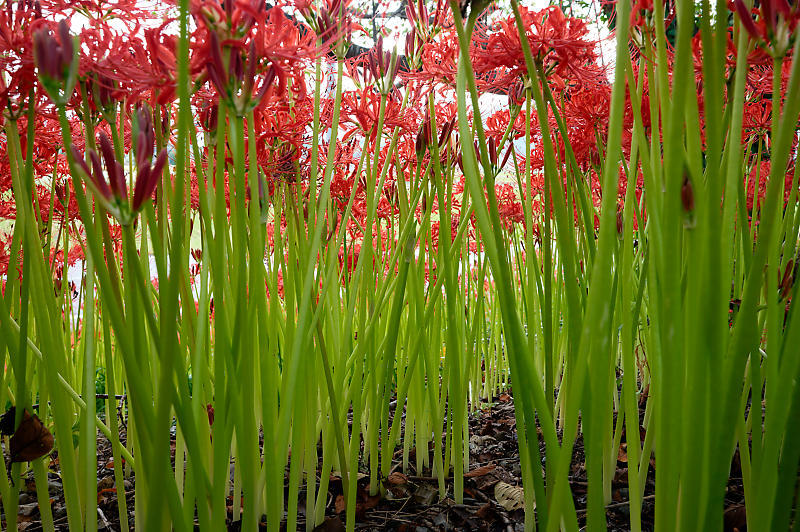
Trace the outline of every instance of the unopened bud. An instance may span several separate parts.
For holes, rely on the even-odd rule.
[[[688,177],[689,176],[684,176],[683,183],[681,189],[681,200],[684,211],[688,212],[692,212],[695,207],[693,190],[692,185]]]

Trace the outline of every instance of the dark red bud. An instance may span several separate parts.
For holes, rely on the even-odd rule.
[[[71,153],[74,161],[78,166],[79,169],[84,172],[85,176],[83,177],[91,177],[91,172],[85,161],[84,156],[79,152],[74,144],[71,144],[70,147]]]
[[[152,169],[148,166],[140,169],[134,188],[134,193],[132,209],[135,212],[139,211],[147,198],[151,197],[160,179],[166,163],[167,154],[166,149],[162,149],[159,153]]]
[[[59,23],[58,28],[59,34],[61,41],[61,59],[62,63],[60,67],[65,68],[72,63],[74,52],[74,48],[72,39],[66,19],[62,19]]]
[[[513,152],[514,152],[513,143],[510,143],[509,147],[499,167],[500,168],[504,168]]]
[[[693,211],[695,207],[694,200],[693,189],[690,180],[685,176],[681,189],[681,200],[684,211],[689,212]]]
[[[101,152],[105,161],[108,174],[110,187],[113,194],[117,197],[127,201],[127,188],[124,177],[124,170],[122,166],[116,159],[113,146],[107,135],[102,131],[99,136]]]
[[[92,165],[93,172],[89,175],[97,190],[105,199],[110,200],[113,198],[113,194],[103,174],[102,167],[98,154],[92,150],[88,151]]]

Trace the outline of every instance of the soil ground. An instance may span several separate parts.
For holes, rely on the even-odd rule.
[[[393,471],[384,481],[385,495],[369,497],[368,474],[359,480],[356,529],[363,531],[432,532],[461,530],[510,532],[523,530],[524,512],[513,503],[521,501],[521,476],[513,398],[509,391],[500,395],[489,407],[470,416],[470,472],[465,475],[463,504],[456,504],[452,497],[453,478],[446,479],[448,497],[439,501],[437,480],[430,470],[416,471],[414,467],[416,450],[412,448],[407,473],[402,472],[402,446],[396,448]],[[120,531],[111,445],[104,437],[98,440],[98,530]],[[607,506],[606,518],[609,531],[629,530],[627,479],[627,457],[623,438],[612,488],[612,502]],[[737,454],[733,461],[725,501],[725,530],[745,532],[746,528],[742,479]],[[574,448],[570,479],[573,496],[581,527],[585,526],[587,482],[582,440],[579,434]],[[20,494],[19,529],[28,532],[42,531],[32,472],[28,472]],[[316,529],[321,532],[337,532],[345,530],[341,479],[332,476],[328,493],[325,522]],[[54,458],[51,468],[49,487],[56,528],[59,532],[68,530],[62,489],[57,469],[58,461]],[[655,464],[652,458],[646,481],[642,512],[642,522],[644,530],[651,530],[654,522]],[[129,520],[133,525],[133,500],[136,480],[132,475],[125,483]],[[305,530],[305,494],[301,490],[298,508],[298,530]],[[229,531],[240,531],[240,522],[229,521]],[[229,496],[229,517],[232,517],[232,500]],[[3,530],[7,529],[3,515]]]

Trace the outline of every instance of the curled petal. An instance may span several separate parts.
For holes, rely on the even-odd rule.
[[[754,39],[759,39],[760,37],[758,29],[753,20],[750,12],[742,0],[734,0],[734,5],[741,22],[748,34]]]
[[[775,7],[777,11],[783,15],[787,19],[792,16],[791,7],[787,1],[788,0],[774,0]]]
[[[266,93],[269,88],[273,85],[275,78],[278,73],[273,62],[265,75],[265,78],[257,94],[252,101],[256,103],[260,101]]]

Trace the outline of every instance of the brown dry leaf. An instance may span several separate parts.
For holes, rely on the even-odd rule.
[[[498,402],[505,403],[507,403],[511,401],[511,397],[506,393],[502,393],[498,398]]]
[[[491,503],[486,503],[477,510],[476,515],[478,517],[485,520],[490,521],[494,520],[496,517],[496,512],[493,507]]]
[[[345,527],[339,517],[326,517],[322,524],[314,528],[314,532],[341,532],[345,531]]]
[[[514,486],[504,482],[498,482],[495,486],[494,496],[497,501],[502,507],[509,511],[519,510],[525,508],[524,495],[524,491],[522,487]]]
[[[343,513],[346,509],[346,503],[344,498],[343,495],[338,495],[335,500],[335,514],[339,514]]]
[[[404,485],[408,483],[408,480],[407,476],[400,472],[394,472],[387,476],[386,481],[389,485],[396,486]]]
[[[627,444],[624,442],[620,444],[620,447],[618,451],[618,455],[617,459],[618,461],[623,463],[627,463],[628,459],[627,452]]]
[[[374,496],[369,496],[362,502],[358,502],[356,505],[356,515],[363,515],[366,511],[376,507],[382,498],[379,494]]]
[[[32,461],[46,455],[53,449],[54,439],[50,431],[46,428],[36,414],[32,415],[24,411],[22,420],[19,426],[13,434],[10,440],[9,450],[11,457],[11,462],[23,462]],[[13,421],[15,413],[15,409],[13,407],[5,414],[4,419],[7,415]]]
[[[116,488],[105,488],[98,491],[97,496],[97,504],[100,505],[106,504],[110,500],[112,500],[112,497],[117,497],[117,492]]]
[[[470,471],[464,474],[464,478],[471,478],[483,476],[494,470],[497,466],[494,464],[488,464]]]

